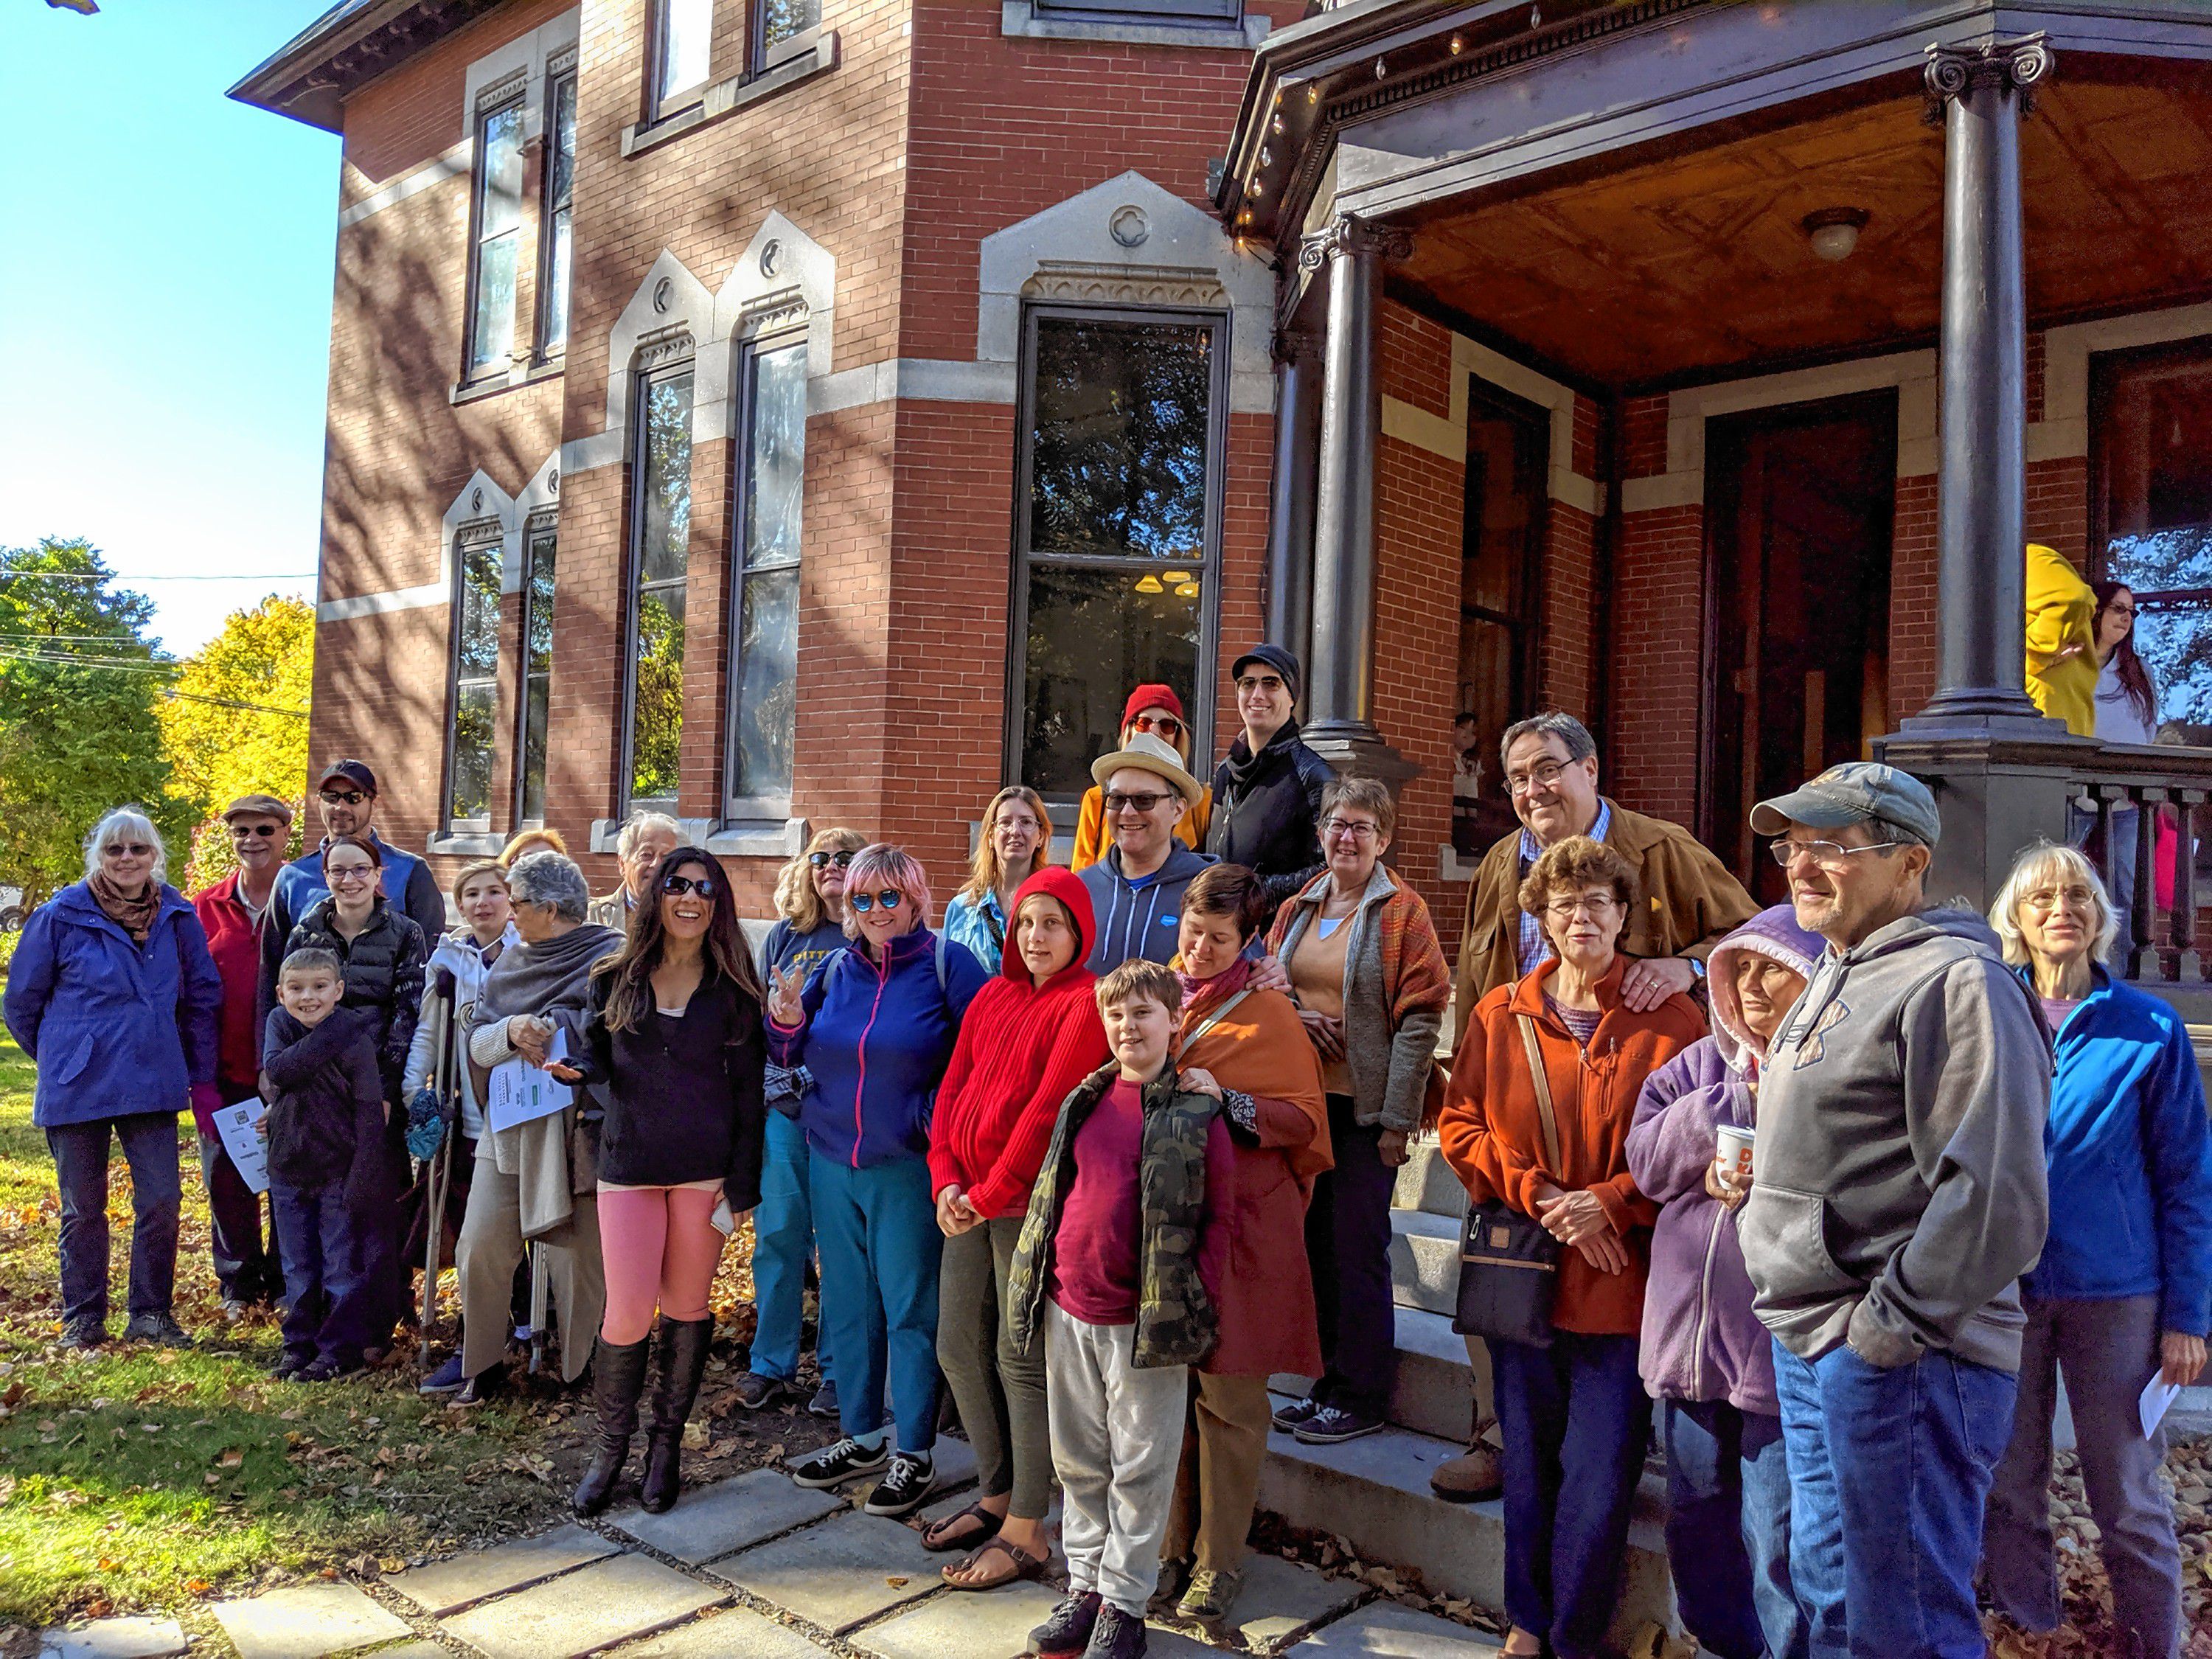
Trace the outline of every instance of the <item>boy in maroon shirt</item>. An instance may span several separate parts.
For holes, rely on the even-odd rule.
[[[1136,1659],[1146,1652],[1144,1611],[1157,1583],[1160,1540],[1180,1455],[1189,1367],[1204,1360],[1218,1337],[1215,1297],[1229,1239],[1215,1224],[1211,1194],[1228,1191],[1233,1155],[1217,1088],[1188,1089],[1170,1062],[1182,991],[1174,973],[1161,965],[1134,957],[1104,977],[1096,993],[1115,1061],[1077,1086],[1064,1103],[1027,1212],[1009,1281],[1012,1324],[1024,1338],[1042,1322],[1045,1338],[1048,1417],[1055,1469],[1066,1493],[1062,1538],[1071,1593],[1032,1637],[1032,1651],[1048,1659]]]

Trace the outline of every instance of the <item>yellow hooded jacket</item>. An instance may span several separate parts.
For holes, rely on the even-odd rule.
[[[2063,720],[2072,734],[2089,738],[2095,735],[2094,697],[2100,671],[2094,648],[2095,598],[2094,591],[2069,560],[2048,546],[2030,544],[2026,550],[2026,688],[2036,705],[2046,715]]]

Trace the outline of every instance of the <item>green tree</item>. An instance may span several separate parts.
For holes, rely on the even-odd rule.
[[[0,548],[0,882],[22,885],[29,896],[41,896],[81,876],[82,840],[102,811],[121,803],[140,803],[179,851],[191,814],[168,791],[170,774],[154,708],[173,667],[158,659],[145,633],[154,606],[145,596],[114,586],[115,576],[89,543],[48,538],[33,548]]]

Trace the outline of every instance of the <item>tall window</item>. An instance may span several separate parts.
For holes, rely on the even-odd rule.
[[[477,124],[471,275],[471,307],[466,362],[468,379],[506,369],[514,349],[518,258],[520,238],[523,172],[523,105],[520,97],[480,114]]]
[[[572,202],[575,159],[576,73],[573,69],[553,78],[550,86],[540,242],[541,246],[539,352],[544,357],[565,351],[570,307],[570,270],[572,252]]]
[[[502,544],[495,537],[461,542],[455,548],[455,587],[453,603],[453,659],[447,817],[455,825],[489,827],[497,696]]]
[[[1010,769],[1013,776],[1052,797],[1073,800],[1090,784],[1089,762],[1111,746],[1129,688],[1152,681],[1174,686],[1192,712],[1198,733],[1209,730],[1214,548],[1218,541],[1221,326],[1217,318],[1036,309],[1028,314],[1016,552],[1017,652],[1011,674]]]
[[[2212,342],[2196,340],[2184,345],[2099,358],[2093,386],[2095,431],[2095,498],[2104,574],[2133,589],[2138,608],[2135,641],[2157,690],[2160,719],[2212,726]],[[2192,735],[2192,742],[2212,738],[2209,732]]]
[[[692,366],[688,363],[641,376],[635,480],[630,674],[629,803],[632,808],[675,809],[683,715],[685,591],[691,509]]]
[[[664,115],[699,102],[708,78],[714,0],[659,0],[655,9],[657,37],[654,66],[654,97],[656,113]]]
[[[755,0],[757,34],[755,45],[755,60],[760,70],[768,70],[800,53],[811,44],[811,34],[819,26],[821,15],[820,0]]]
[[[532,526],[526,538],[524,577],[521,590],[522,718],[520,738],[520,820],[541,823],[544,817],[547,737],[549,721],[556,535],[554,525],[549,523]]]
[[[1470,746],[1455,763],[1453,833],[1455,852],[1477,858],[1515,823],[1498,769],[1498,750],[1505,726],[1530,711],[1527,700],[1546,490],[1550,422],[1546,411],[1479,384],[1470,392],[1455,714],[1474,718],[1455,730]]]
[[[787,815],[792,787],[807,366],[804,336],[756,344],[745,356],[744,473],[735,558],[738,632],[732,674],[732,741],[728,771],[731,816]]]

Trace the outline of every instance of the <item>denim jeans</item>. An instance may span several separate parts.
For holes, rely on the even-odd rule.
[[[1547,1349],[1500,1340],[1490,1342],[1498,1420],[1504,1443],[1505,1609],[1515,1625],[1547,1640],[1559,1659],[1591,1659],[1597,1652],[1616,1604],[1632,1504],[1647,1445],[1652,1408],[1638,1376],[1637,1337],[1556,1332]]]
[[[282,1325],[285,1358],[299,1365],[317,1360],[349,1364],[358,1361],[370,1340],[377,1293],[368,1272],[381,1217],[356,1215],[345,1202],[342,1184],[297,1188],[272,1182],[270,1192],[290,1297]]]
[[[795,1377],[802,1334],[804,1279],[816,1247],[810,1190],[810,1154],[805,1133],[796,1121],[771,1109],[767,1114],[760,1200],[754,1213],[753,1272],[757,1325],[748,1364],[754,1373],[788,1383]],[[831,1374],[826,1315],[817,1324],[817,1351],[820,1370],[825,1378]]]
[[[2017,1384],[2014,1376],[1932,1350],[1911,1364],[1884,1370],[1844,1346],[1809,1363],[1776,1343],[1775,1358],[1791,1488],[1791,1576],[1794,1588],[1811,1624],[1814,1659],[1983,1659],[1986,1649],[1972,1583],[1981,1551],[1984,1504],[2010,1431]]]
[[[1397,1355],[1389,1252],[1392,1233],[1389,1215],[1396,1172],[1379,1158],[1380,1125],[1358,1126],[1352,1097],[1331,1094],[1326,1098],[1335,1165],[1317,1177],[1307,1213],[1305,1236],[1316,1294],[1318,1334],[1326,1370],[1312,1390],[1314,1399],[1377,1419],[1387,1413],[1393,1389]]]
[[[833,1158],[811,1158],[811,1201],[820,1255],[822,1324],[829,1334],[842,1428],[848,1436],[873,1436],[885,1425],[885,1388],[900,1450],[927,1455],[934,1445],[941,1382],[936,1349],[939,1276],[943,1237],[938,1226],[927,1164],[918,1157],[855,1169]]]
[[[172,1309],[181,1196],[176,1113],[149,1112],[46,1127],[45,1133],[55,1162],[60,1200],[59,1270],[64,1321],[104,1323],[108,1313],[109,1231],[107,1212],[110,1137],[119,1142],[131,1176],[134,1218],[128,1297],[129,1316],[167,1314]]]
[[[1719,1659],[1808,1659],[1810,1631],[1793,1590],[1790,1572],[1790,1484],[1780,1419],[1744,1412],[1724,1401],[1664,1401],[1662,1426],[1668,1481],[1668,1553],[1684,1626]]]
[[[246,1184],[219,1137],[198,1135],[199,1163],[210,1204],[211,1256],[222,1297],[245,1303],[282,1301],[283,1284],[271,1210],[264,1243],[262,1197]]]

